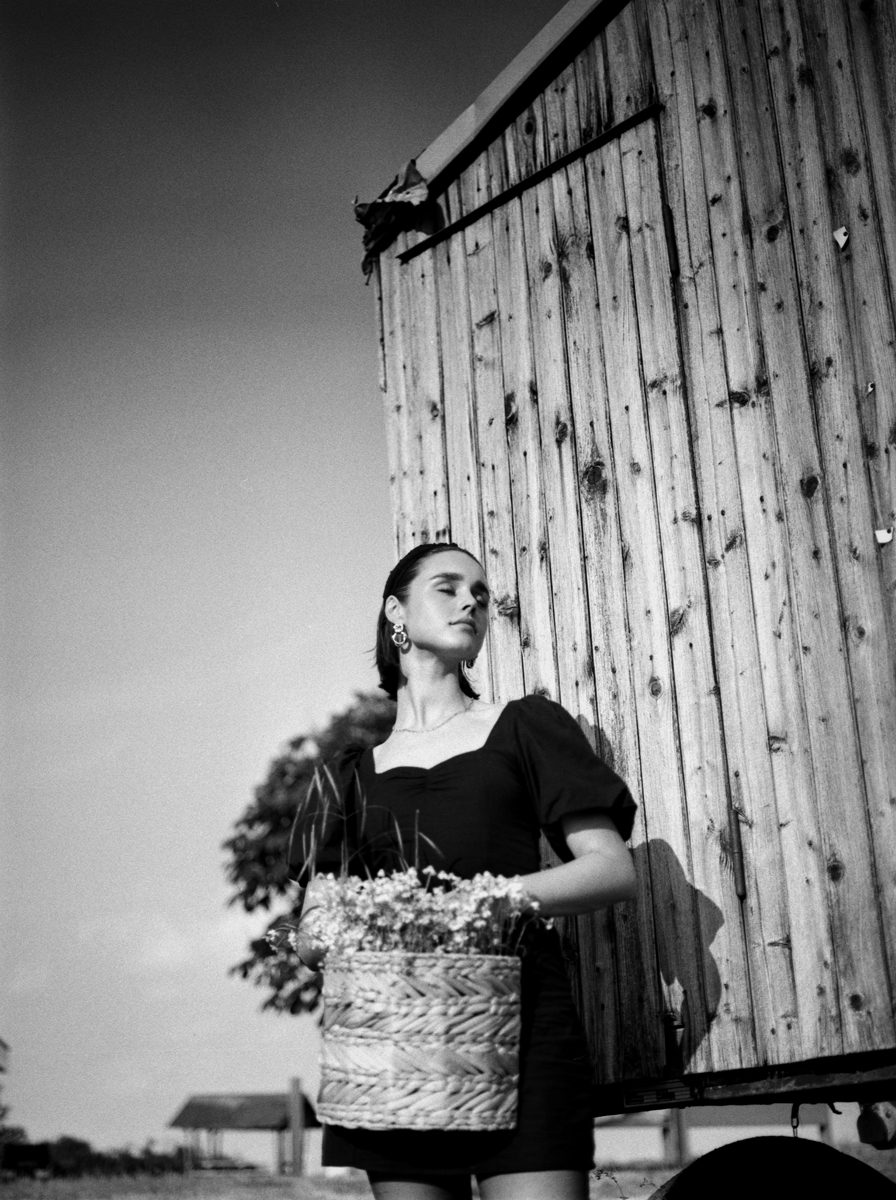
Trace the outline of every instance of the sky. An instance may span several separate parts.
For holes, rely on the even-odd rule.
[[[12,1049],[1,1100],[33,1140],[77,1135],[102,1148],[176,1143],[167,1123],[192,1092],[285,1090],[295,1074],[315,1093],[317,1041],[313,1021],[260,1013],[263,994],[227,972],[265,922],[228,907],[222,844],[287,738],[317,728],[375,680],[370,653],[378,596],[393,559],[385,439],[377,376],[374,295],[361,276],[361,231],[350,208],[355,197],[371,199],[469,104],[562,6],[556,0],[91,0],[5,0],[2,10],[2,356],[0,360],[0,680],[2,735],[0,1036]]]

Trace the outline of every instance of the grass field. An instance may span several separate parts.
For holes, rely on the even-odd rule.
[[[0,1200],[352,1200],[371,1197],[365,1177],[345,1178],[308,1177],[298,1180],[272,1176],[259,1172],[222,1173],[195,1173],[191,1176],[170,1175],[151,1178],[21,1180],[0,1184]],[[645,1200],[672,1172],[651,1167],[642,1171],[622,1170],[597,1174],[591,1181],[591,1200]]]
[[[141,1178],[55,1179],[44,1181],[22,1180],[0,1183],[0,1200],[357,1200],[368,1200],[370,1192],[364,1177],[338,1177],[310,1176],[298,1180],[270,1175],[262,1171],[245,1171],[236,1173],[214,1172]],[[602,1169],[592,1175],[589,1200],[647,1200],[658,1187],[675,1172],[671,1169],[651,1165],[638,1169]],[[856,1144],[838,1148],[862,1160],[896,1183],[896,1151],[879,1151]]]

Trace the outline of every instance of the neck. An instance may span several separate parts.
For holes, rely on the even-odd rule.
[[[457,671],[418,671],[413,672],[398,692],[395,725],[399,727],[423,728],[433,724],[466,706],[470,701],[461,690]]]

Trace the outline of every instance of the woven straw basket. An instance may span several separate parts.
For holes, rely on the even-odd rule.
[[[322,1070],[317,1112],[322,1121],[347,1127],[416,1129],[489,1130],[513,1128],[516,1121],[520,1019],[520,961],[518,957],[471,954],[417,954],[371,950],[328,961],[324,974],[324,1009]]]

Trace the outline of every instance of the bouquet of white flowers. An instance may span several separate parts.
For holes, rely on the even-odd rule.
[[[313,904],[297,925],[279,927],[267,936],[275,947],[285,941],[297,951],[300,931],[305,931],[305,938],[317,944],[325,964],[329,956],[342,957],[360,951],[405,951],[411,953],[459,953],[497,955],[515,954],[527,924],[538,919],[538,904],[525,893],[519,881],[483,872],[468,880],[428,866],[421,871],[413,867],[388,875],[383,871],[369,878],[329,874],[315,876]]]
[[[512,1129],[516,1118],[520,1016],[520,939],[527,925],[538,920],[537,903],[527,896],[518,880],[482,873],[468,880],[429,868],[407,870],[365,878],[330,874],[315,877],[313,905],[304,920],[312,926],[312,938],[324,955],[322,1076],[317,1108],[321,1120],[354,1127],[429,1129]],[[299,927],[287,930],[285,941],[295,947]],[[270,939],[283,944],[282,930]]]

